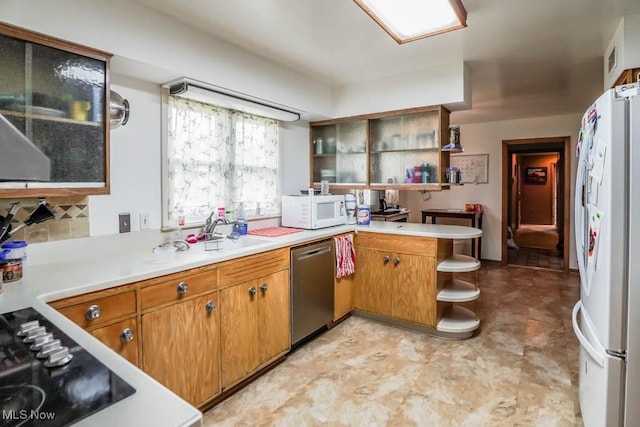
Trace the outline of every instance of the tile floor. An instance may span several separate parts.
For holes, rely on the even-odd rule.
[[[287,426],[557,426],[582,426],[576,389],[578,345],[571,329],[571,307],[578,298],[579,281],[577,275],[550,271],[485,265],[478,274],[482,292],[476,308],[482,323],[478,334],[465,341],[448,341],[355,317],[350,318],[291,354],[286,361],[206,413],[204,426],[245,426],[264,425]]]
[[[547,249],[523,247],[516,249],[508,248],[508,263],[514,265],[548,268],[556,270],[563,270],[563,260],[560,256],[560,252],[556,249]]]

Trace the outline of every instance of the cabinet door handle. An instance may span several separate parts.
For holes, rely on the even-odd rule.
[[[216,304],[211,300],[210,300],[206,303],[205,308],[206,312],[209,313],[213,312],[215,310],[216,306]]]
[[[248,290],[250,296],[255,296],[257,292],[256,288],[254,287],[250,287]]]
[[[120,339],[121,343],[125,344],[129,342],[133,341],[134,337],[133,329],[129,328],[125,328],[121,333],[120,335]]]
[[[178,295],[182,295],[186,294],[188,290],[188,286],[187,282],[180,282],[177,287],[177,291]]]
[[[101,315],[101,309],[99,305],[90,305],[92,306],[88,307],[85,313],[85,316],[87,320],[94,320],[100,317]]]
[[[383,259],[383,264],[385,264],[386,265],[389,261],[390,260],[389,256],[384,256]]]
[[[266,292],[268,289],[268,287],[266,283],[264,283],[260,285],[260,289],[264,292]]]
[[[400,259],[397,257],[395,258],[394,258],[393,262],[396,267],[400,262]]]

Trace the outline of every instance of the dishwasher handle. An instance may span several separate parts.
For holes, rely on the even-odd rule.
[[[324,246],[326,247],[317,248],[304,252],[300,254],[296,257],[296,261],[298,261],[306,259],[312,257],[321,255],[327,253],[331,251],[331,246]]]

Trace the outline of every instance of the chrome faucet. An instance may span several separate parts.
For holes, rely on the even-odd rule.
[[[215,231],[216,226],[220,223],[229,224],[232,222],[226,218],[218,218],[214,220],[212,220],[213,212],[207,219],[205,223],[204,230],[205,233],[209,234],[213,234]]]

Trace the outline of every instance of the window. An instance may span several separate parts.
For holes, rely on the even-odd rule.
[[[196,101],[168,95],[166,157],[163,172],[163,227],[176,225],[178,216],[185,215],[186,225],[204,222],[211,212],[221,206],[236,212],[241,202],[248,216],[279,214],[280,206],[280,192],[278,176],[278,121],[231,110]]]

